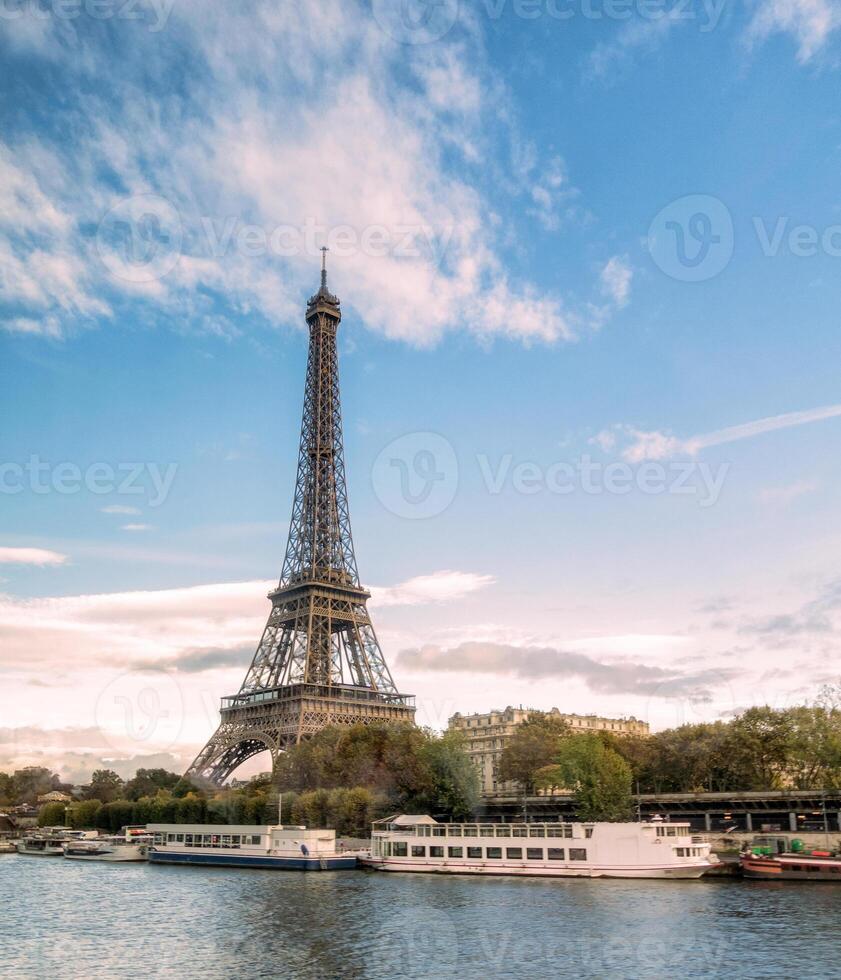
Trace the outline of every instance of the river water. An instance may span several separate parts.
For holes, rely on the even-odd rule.
[[[0,976],[7,978],[317,978],[603,978],[821,978],[841,975],[841,886],[805,883],[754,883],[724,880],[673,882],[475,878],[393,874],[366,871],[309,873],[102,864],[20,856],[0,856]]]

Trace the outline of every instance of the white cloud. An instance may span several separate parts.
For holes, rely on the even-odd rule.
[[[631,440],[631,444],[622,450],[622,455],[628,462],[640,462],[646,460],[657,460],[679,455],[695,456],[703,449],[754,437],[771,432],[799,426],[841,416],[841,405],[831,405],[819,408],[776,415],[686,438],[678,437],[670,433],[656,430],[646,431],[623,425],[614,426],[614,432]]]
[[[762,42],[775,33],[788,33],[795,39],[798,49],[797,56],[801,64],[810,61],[825,45],[830,37],[841,25],[841,7],[836,0],[759,0],[753,15],[748,31],[749,43]]]
[[[20,564],[42,566],[58,565],[63,564],[68,560],[67,556],[53,551],[35,548],[22,548],[0,547],[0,564]]]
[[[142,512],[139,508],[126,505],[108,505],[101,508],[101,512],[107,514],[130,515],[138,515]]]
[[[495,582],[493,576],[447,570],[443,570],[426,576],[418,576],[396,586],[372,588],[372,603],[379,607],[449,601],[460,598],[488,587]]]
[[[622,307],[627,304],[630,294],[630,289],[633,276],[633,271],[626,256],[613,256],[603,268],[600,274],[603,292],[610,297],[617,307]]]
[[[130,523],[121,526],[122,530],[130,532],[145,532],[153,529],[152,525],[144,523]]]
[[[132,48],[120,51],[120,74],[114,73],[115,53],[100,44],[98,31],[81,35],[61,66],[68,79],[85,70],[105,81],[100,92],[81,84],[77,111],[85,120],[70,148],[35,143],[5,150],[8,207],[34,225],[56,230],[37,245],[16,225],[0,233],[0,258],[7,270],[7,291],[26,311],[20,315],[30,333],[41,317],[106,318],[123,303],[143,304],[149,317],[165,315],[202,329],[236,336],[235,317],[247,310],[256,323],[299,322],[302,298],[317,279],[317,248],[332,230],[331,285],[374,331],[414,344],[429,346],[450,330],[548,343],[573,339],[579,326],[592,325],[588,306],[570,310],[563,298],[508,275],[501,251],[510,234],[482,192],[481,163],[514,138],[504,112],[497,127],[485,126],[485,93],[504,91],[502,82],[487,70],[479,34],[467,32],[461,46],[396,46],[357,3],[289,7],[260,2],[241,12],[220,3],[175,6],[164,33],[134,32]],[[169,202],[181,226],[180,259],[162,278],[143,283],[109,275],[85,226],[94,228],[126,196],[157,195]],[[245,223],[271,231],[286,225],[302,232],[290,255],[249,255],[222,235],[231,220],[235,234]],[[568,193],[561,160],[555,157],[532,174],[530,195],[542,222],[551,228]],[[136,97],[140,86],[165,77],[189,52],[197,69],[180,79],[179,100]],[[383,229],[387,235],[385,254],[377,254],[364,237]],[[342,250],[334,234],[344,230],[358,243]],[[316,224],[326,229],[305,241],[304,230]],[[117,248],[108,242],[105,258],[117,259]],[[107,184],[97,179],[102,172],[116,175]],[[512,199],[522,192],[522,182],[514,182]],[[64,50],[56,38],[54,57]],[[318,47],[318,69],[310,55]],[[222,311],[210,297],[221,297]]]

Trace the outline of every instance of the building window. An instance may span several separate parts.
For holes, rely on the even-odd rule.
[[[430,846],[429,851],[430,857],[439,858],[444,858],[444,846],[436,846],[432,845],[434,846]]]
[[[569,848],[569,859],[572,861],[587,861],[587,853],[586,849],[576,848]]]
[[[506,849],[506,858],[510,860],[521,860],[523,855],[523,851],[521,847],[510,847]]]
[[[459,846],[449,846],[448,849],[448,856],[451,858],[463,858],[463,848]]]
[[[544,856],[543,848],[527,848],[527,860],[543,860]]]
[[[502,859],[502,849],[498,847],[487,847],[486,850],[486,857],[489,859]]]
[[[565,850],[562,848],[548,848],[548,860],[565,861]]]
[[[411,848],[411,857],[426,857],[426,846],[421,846],[413,845]]]
[[[467,857],[474,859],[482,859],[482,847],[472,846],[467,848]]]
[[[400,857],[404,857],[408,855],[408,847],[406,842],[393,842],[393,856]]]

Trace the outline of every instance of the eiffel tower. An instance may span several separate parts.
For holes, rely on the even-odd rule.
[[[306,319],[309,329],[309,347],[296,486],[286,554],[278,588],[269,594],[272,606],[268,621],[245,679],[237,695],[222,698],[220,726],[186,772],[188,779],[220,785],[248,758],[269,749],[274,767],[281,752],[327,726],[379,722],[414,722],[414,698],[398,693],[380,648],[366,605],[371,594],[360,584],[351,531],[345,476],[336,337],[341,317],[340,300],[327,290],[326,249],[322,249],[321,289],[307,301]]]

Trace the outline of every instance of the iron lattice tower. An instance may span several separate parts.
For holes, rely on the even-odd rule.
[[[383,656],[366,606],[371,594],[360,584],[352,539],[345,476],[336,337],[341,316],[339,299],[327,289],[326,262],[322,257],[321,288],[307,303],[306,319],[309,329],[309,347],[296,486],[287,547],[279,587],[268,595],[272,605],[268,621],[246,677],[237,695],[222,698],[220,726],[188,769],[186,776],[220,785],[245,760],[268,749],[275,766],[280,752],[326,726],[376,722],[414,722],[414,698],[398,693]]]

